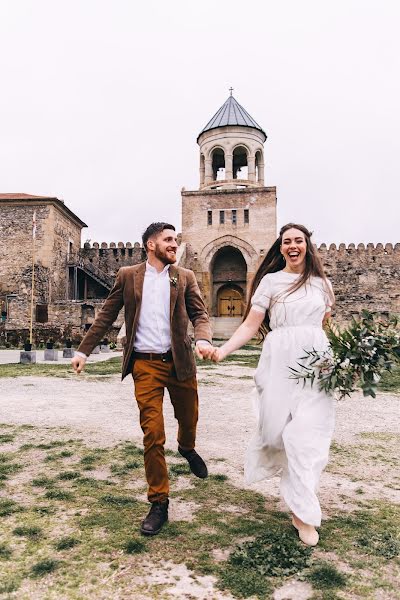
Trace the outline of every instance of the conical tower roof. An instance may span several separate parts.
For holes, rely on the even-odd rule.
[[[263,133],[267,137],[264,131],[260,126],[236,100],[231,94],[225,102],[201,131],[197,139],[197,142],[202,133],[214,129],[231,125],[255,128]]]

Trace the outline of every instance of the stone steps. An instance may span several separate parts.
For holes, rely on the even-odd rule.
[[[210,321],[212,326],[213,334],[213,338],[228,339],[236,330],[242,322],[242,317],[211,317]]]

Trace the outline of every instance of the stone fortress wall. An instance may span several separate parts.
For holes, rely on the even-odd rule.
[[[366,245],[342,244],[338,246],[332,244],[328,247],[323,243],[318,248],[326,273],[332,282],[336,298],[336,317],[339,322],[348,322],[352,316],[358,316],[363,308],[381,314],[391,313],[400,315],[400,243],[393,245],[379,243],[375,245],[371,243]]]
[[[133,265],[137,264],[145,260],[145,254],[144,250],[139,242],[132,244],[128,241],[125,245],[123,242],[100,243],[96,242],[91,243],[86,242],[79,252],[79,258],[87,266],[91,265],[101,270],[114,278],[121,267]]]
[[[336,298],[335,317],[341,323],[348,322],[353,316],[357,316],[364,309],[383,314],[392,313],[400,315],[400,244],[357,244],[322,244],[317,248],[326,272],[332,283]],[[136,264],[145,259],[145,252],[139,243],[95,243],[85,243],[79,254],[85,263],[89,261],[107,271],[114,278],[120,267]],[[192,267],[193,259],[189,241],[180,262],[182,266]]]
[[[365,309],[378,314],[400,314],[400,244],[379,244],[348,244],[331,245],[321,244],[318,248],[326,272],[332,283],[336,297],[335,320],[339,323],[344,324]],[[52,338],[58,340],[70,337],[77,343],[83,336],[85,325],[91,324],[104,302],[104,298],[92,298],[88,300],[59,298],[57,288],[53,286],[54,298],[48,305],[48,322],[44,324],[35,323],[34,330],[36,343]],[[99,270],[107,277],[111,286],[119,269],[124,266],[135,265],[145,260],[145,253],[139,242],[133,243],[100,243],[94,242],[85,244],[77,253],[68,257],[69,261],[77,262],[88,269]],[[7,288],[18,296],[10,302],[8,318],[10,329],[9,339],[14,343],[20,343],[27,338],[27,330],[30,292],[30,279],[31,271],[25,261],[22,282],[9,280]],[[39,284],[46,281],[50,271],[40,262],[36,264],[38,301],[45,301],[48,287]],[[193,258],[190,248],[190,240],[182,247],[180,264],[191,269]],[[120,314],[107,338],[114,341],[123,322],[123,310]],[[62,292],[65,288],[63,283]]]

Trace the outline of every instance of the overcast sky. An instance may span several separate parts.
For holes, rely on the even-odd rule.
[[[199,189],[197,134],[227,98],[232,85],[236,99],[266,131],[266,185],[277,186],[279,226],[293,220],[313,228],[315,242],[400,242],[399,196],[400,192],[400,1],[396,0],[255,0],[251,2],[216,0],[158,0],[0,0],[0,191],[59,196],[89,227],[83,230],[82,240],[137,242],[149,221],[170,220],[180,229],[181,215],[180,190]]]

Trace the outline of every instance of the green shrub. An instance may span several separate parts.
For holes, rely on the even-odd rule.
[[[40,527],[34,526],[18,526],[20,527],[16,527],[13,531],[13,534],[20,537],[26,537],[32,539],[37,539],[41,537],[42,535],[42,530]]]
[[[144,552],[146,550],[146,546],[144,542],[140,540],[132,539],[127,542],[124,547],[124,551],[129,554],[135,554]]]
[[[31,569],[31,573],[33,577],[39,577],[44,576],[55,571],[60,565],[60,561],[52,559],[44,559],[35,564]]]
[[[55,545],[55,548],[60,551],[72,548],[80,543],[78,539],[71,537],[63,537],[65,538],[61,538]]]
[[[232,553],[229,559],[229,564],[237,566],[247,569],[253,569],[263,576],[286,576],[297,573],[309,565],[309,560],[312,552],[312,548],[302,545],[293,535],[283,531],[275,531],[271,530],[257,537],[254,541],[250,541],[239,545],[237,549]]]
[[[347,577],[337,569],[335,565],[326,563],[321,563],[316,565],[315,565],[307,576],[307,579],[314,585],[312,586],[318,589],[324,589],[341,588],[346,587]]]
[[[399,537],[390,532],[386,532],[382,533],[371,533],[363,535],[356,540],[356,545],[363,550],[366,554],[370,554],[378,556],[382,556],[388,559],[394,558],[400,554],[400,541]]]
[[[137,499],[129,497],[119,496],[108,494],[109,495],[102,496],[100,499],[101,503],[110,505],[118,507],[120,507],[132,505],[137,503]]]
[[[11,555],[11,550],[5,544],[1,543],[0,544],[0,561],[1,559],[5,559],[7,560]]]

